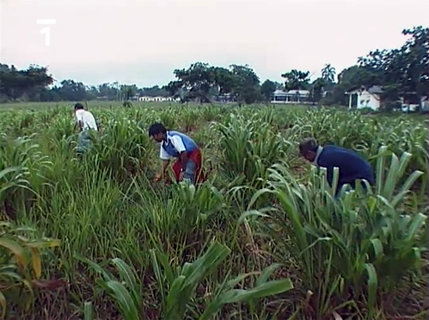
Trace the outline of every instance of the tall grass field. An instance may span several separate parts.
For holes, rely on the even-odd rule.
[[[426,289],[428,277],[428,119],[403,115],[368,115],[353,111],[328,108],[253,105],[244,107],[224,105],[136,104],[127,108],[118,102],[89,103],[87,107],[96,117],[100,130],[92,136],[92,149],[82,157],[76,156],[77,132],[74,121],[72,103],[1,105],[0,113],[0,319],[302,319],[427,319],[429,306]],[[322,145],[334,144],[355,150],[372,164],[377,182],[366,193],[359,188],[353,191],[341,190],[338,199],[334,197],[336,190],[327,183],[324,170],[318,170],[298,156],[298,143],[311,135]],[[159,167],[159,146],[148,137],[148,127],[154,122],[162,122],[167,128],[187,133],[201,146],[208,180],[197,187],[183,183],[168,185],[152,182]]]

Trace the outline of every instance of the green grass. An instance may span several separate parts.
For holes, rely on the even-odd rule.
[[[0,305],[10,319],[54,318],[117,319],[119,314],[126,319],[174,319],[317,319],[332,318],[335,314],[362,319],[389,319],[395,317],[426,317],[422,303],[427,272],[426,262],[428,199],[428,131],[426,118],[404,115],[368,115],[337,109],[304,107],[252,105],[240,108],[236,106],[135,103],[133,107],[125,108],[117,102],[88,102],[100,126],[91,152],[79,160],[75,155],[77,133],[73,127],[72,102],[0,105],[0,212],[3,221],[13,221],[17,226],[32,227],[31,239],[55,238],[60,240],[60,247],[40,249],[41,279],[61,283],[60,279],[67,281],[68,286],[47,290],[45,282],[32,282],[30,273],[26,278],[35,295],[25,296],[26,308],[21,307],[13,291],[3,290],[16,278],[2,277],[1,269],[6,271],[20,267],[14,255],[0,245],[0,294]],[[333,192],[323,178],[298,157],[298,142],[311,135],[323,144],[332,143],[355,149],[371,162],[377,174],[377,184],[367,195],[359,191],[345,194],[338,202],[333,199]],[[210,170],[208,182],[198,188],[182,185],[167,186],[150,182],[159,165],[158,148],[147,136],[147,128],[155,121],[163,121],[169,128],[186,132],[203,147],[205,168]],[[15,232],[14,237],[25,236]]]

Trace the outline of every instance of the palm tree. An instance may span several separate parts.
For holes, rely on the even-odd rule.
[[[322,70],[322,78],[328,82],[330,83],[334,83],[335,82],[335,78],[336,72],[334,67],[329,64],[326,64]]]

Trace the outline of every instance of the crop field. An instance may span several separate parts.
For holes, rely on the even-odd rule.
[[[91,151],[82,157],[76,157],[77,133],[70,104],[0,105],[0,319],[332,319],[427,319],[428,243],[428,119],[403,115],[369,115],[330,108],[252,105],[244,107],[212,105],[144,104],[124,107],[118,102],[88,104],[101,129],[94,136]],[[323,173],[298,156],[298,143],[311,135],[322,145],[331,143],[356,150],[373,165],[377,183],[366,193],[361,190],[343,191],[337,200]],[[196,188],[185,183],[166,185],[152,180],[159,167],[159,146],[147,136],[149,125],[156,121],[191,136],[202,148],[208,180]]]

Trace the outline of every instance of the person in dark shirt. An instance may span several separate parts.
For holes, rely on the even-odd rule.
[[[327,169],[327,180],[332,187],[334,166],[339,168],[339,173],[337,189],[337,194],[344,184],[348,184],[353,188],[355,188],[355,180],[358,179],[362,180],[365,179],[369,184],[373,185],[375,181],[371,165],[358,154],[352,150],[347,149],[333,145],[328,145],[324,147],[318,145],[315,139],[311,138],[307,138],[299,144],[300,155],[310,162],[319,167],[323,167]]]

